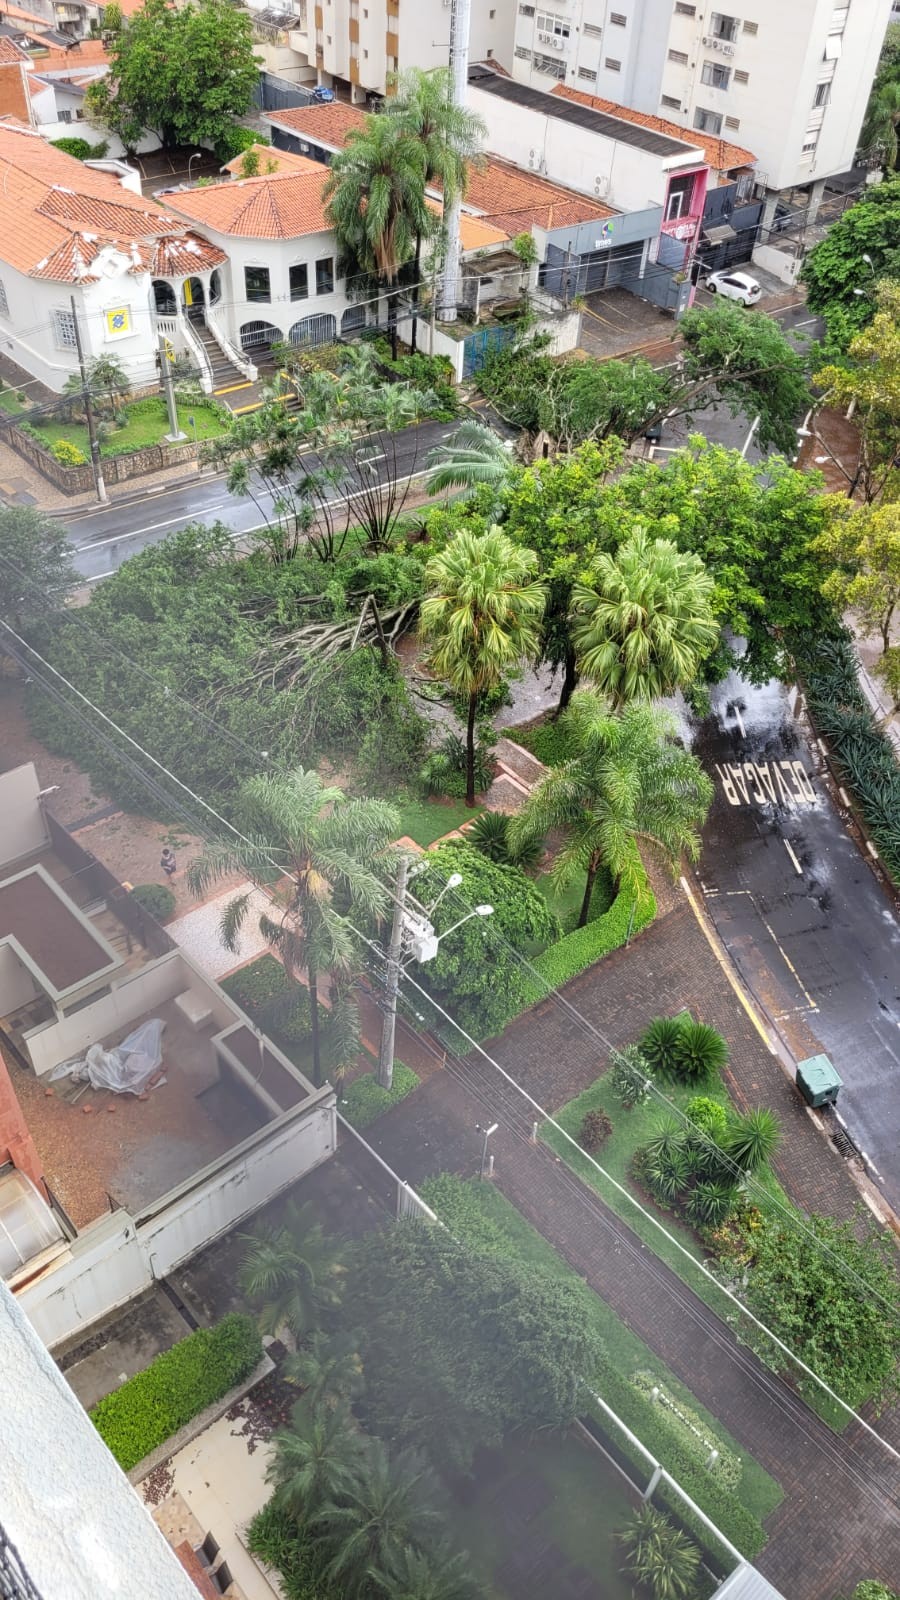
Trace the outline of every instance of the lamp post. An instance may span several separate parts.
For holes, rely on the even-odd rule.
[[[484,1180],[487,1161],[487,1154],[488,1142],[491,1136],[497,1131],[499,1124],[495,1122],[491,1125],[483,1130],[481,1129],[480,1125],[476,1125],[476,1131],[483,1132],[483,1141],[480,1176]]]
[[[191,184],[191,174],[192,164],[194,160],[203,158],[202,157],[203,152],[197,151],[192,154],[189,159],[188,170],[188,183]]]

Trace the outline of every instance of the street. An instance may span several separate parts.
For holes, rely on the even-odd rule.
[[[798,692],[774,681],[758,690],[734,673],[714,690],[712,713],[696,731],[692,747],[714,781],[715,796],[705,832],[699,871],[708,910],[736,968],[798,1056],[824,1050],[845,1082],[838,1104],[853,1137],[878,1169],[887,1199],[900,1210],[900,923],[892,902],[847,829],[823,777],[823,758],[794,713]]]
[[[257,480],[253,495],[229,495],[224,474],[218,473],[150,491],[139,498],[118,499],[68,516],[65,521],[74,550],[75,567],[87,582],[95,582],[110,574],[129,557],[162,540],[192,521],[208,526],[219,520],[227,524],[236,540],[260,527],[273,498]],[[397,462],[402,475],[422,472],[429,449],[454,432],[457,424],[431,422],[405,430],[397,439]],[[354,487],[348,482],[345,494],[335,493],[335,503],[342,503]]]

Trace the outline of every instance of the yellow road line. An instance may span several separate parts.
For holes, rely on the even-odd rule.
[[[719,965],[726,977],[732,989],[770,1053],[774,1056],[778,1054],[771,1040],[770,1035],[746,993],[733,972],[730,961],[721,948],[718,939],[711,929],[705,914],[701,909],[685,877],[681,875],[680,883],[695,917]]]
[[[213,392],[216,396],[230,393],[250,388],[253,386],[251,380],[244,380],[243,382],[226,387],[215,389]]]

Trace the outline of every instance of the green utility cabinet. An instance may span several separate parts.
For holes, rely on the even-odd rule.
[[[818,1108],[836,1103],[843,1082],[829,1058],[822,1053],[799,1062],[796,1073],[796,1083],[805,1101],[813,1108]]]

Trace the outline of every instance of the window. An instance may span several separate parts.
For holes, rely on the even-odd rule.
[[[819,137],[819,130],[807,132],[802,147],[802,154],[812,154],[816,149]]]
[[[731,69],[714,62],[707,61],[703,64],[701,80],[704,85],[727,91],[729,85]]]
[[[567,40],[570,36],[570,26],[568,21],[551,13],[536,13],[536,27],[539,33],[549,35],[555,40]]]
[[[725,126],[733,131],[738,130],[740,126],[740,122],[738,118],[731,116],[727,116],[725,119]]]
[[[0,317],[9,318],[9,310],[7,296],[4,283],[0,280]]]
[[[527,48],[523,46],[516,46],[514,50],[514,54],[516,58],[528,61],[532,61],[532,52]]]
[[[566,74],[566,66],[565,61],[558,58],[550,57],[535,51],[532,63],[535,71],[554,78],[564,82]]]
[[[674,97],[667,95],[661,95],[661,104],[670,109],[681,111],[681,101]]]
[[[720,135],[724,118],[719,114],[711,110],[698,107],[695,111],[693,125],[695,129],[715,135]]]
[[[594,24],[584,24],[582,30],[583,37],[588,38],[595,38],[599,39],[602,35],[602,30],[601,26]]]
[[[674,63],[687,66],[689,61],[687,52],[672,49],[668,49],[668,60]]]
[[[597,75],[596,71],[583,67],[579,67],[577,71],[577,75],[580,80],[596,83]]]
[[[830,82],[819,82],[815,89],[813,107],[823,107],[828,104],[830,91]]]
[[[738,29],[738,19],[729,15],[712,12],[710,19],[710,27],[712,35],[717,39],[727,42],[733,42],[736,37]]]
[[[270,278],[269,269],[265,267],[247,266],[245,270],[245,295],[248,302],[267,302],[271,300],[270,289]]]
[[[745,20],[742,25],[742,29],[745,34],[755,36],[758,34],[758,23],[753,21],[747,21]]]
[[[307,263],[290,266],[289,270],[290,299],[293,301],[307,298],[309,293],[308,280],[308,270]]]
[[[58,346],[65,349],[77,349],[75,319],[71,311],[61,310],[54,310],[53,315],[53,323],[55,339]]]
[[[623,26],[623,27],[627,25],[627,16],[621,13],[611,12],[609,20],[611,25]]]
[[[535,8],[533,5],[523,4],[519,4],[518,11],[520,16],[527,17],[533,17],[535,13]]]
[[[327,295],[334,292],[334,276],[333,257],[316,260],[316,295]]]
[[[676,14],[692,17],[696,16],[696,5],[693,4],[683,3],[683,0],[677,0],[674,9]]]
[[[613,72],[619,72],[621,69],[621,61],[613,58],[606,58],[605,63],[606,69]]]
[[[829,27],[829,32],[843,32],[849,15],[849,4],[847,5],[839,6],[834,9]]]
[[[72,120],[72,114],[71,109],[60,109],[58,114],[60,123],[69,124]]]
[[[744,70],[736,70],[734,73],[734,80],[735,84],[746,85],[749,81],[749,73]]]

